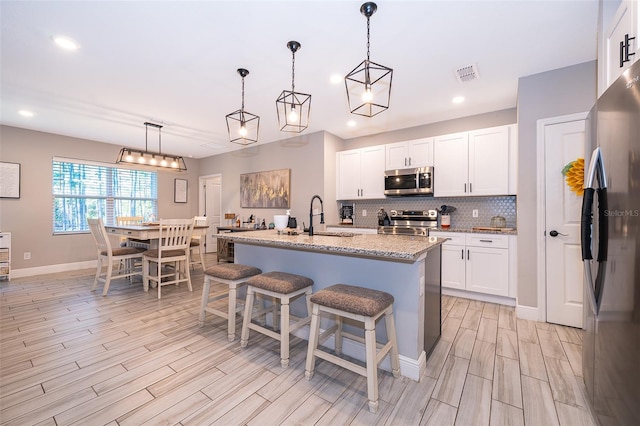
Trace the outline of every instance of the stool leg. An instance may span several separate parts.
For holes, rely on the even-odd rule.
[[[202,294],[201,305],[199,317],[199,327],[202,327],[204,324],[206,313],[206,307],[208,303],[209,294],[210,290],[211,278],[205,274]]]
[[[246,347],[248,342],[249,334],[249,326],[251,319],[253,308],[254,295],[254,291],[252,286],[248,286],[247,291],[244,314],[243,323],[241,334],[241,347]]]
[[[289,309],[290,309],[289,302],[290,302],[289,297],[284,297],[281,299],[280,316],[280,335],[281,357],[281,366],[284,368],[288,367],[289,363],[289,348],[290,332]]]
[[[313,304],[311,317],[310,330],[306,362],[305,374],[306,380],[311,380],[313,376],[315,367],[315,351],[318,345],[320,320],[319,313],[319,305]]]
[[[375,327],[375,321],[370,317],[365,319],[365,344],[366,360],[367,382],[369,411],[374,414],[377,412],[378,404],[378,388],[377,365],[376,359],[377,357]]]
[[[231,342],[235,339],[236,319],[236,314],[237,294],[236,283],[229,284],[228,305],[228,341]]]
[[[337,315],[335,317],[336,326],[336,330],[334,334],[335,348],[336,355],[337,354],[342,354],[342,348],[343,340],[342,331],[343,319],[341,316]]]
[[[387,310],[385,317],[385,321],[388,340],[393,344],[390,351],[390,357],[392,372],[395,378],[400,377],[400,369],[398,348],[397,343],[397,339],[392,305]]]

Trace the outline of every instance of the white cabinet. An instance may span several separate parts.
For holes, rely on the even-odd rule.
[[[369,199],[385,199],[384,192],[385,150],[384,145],[370,147],[346,151],[337,152],[337,168],[336,191],[338,200]]]
[[[638,39],[640,23],[639,12],[640,14],[640,7],[637,0],[622,0],[614,14],[612,19],[602,24],[603,35],[602,46],[599,57],[599,96],[603,92],[634,62],[639,59],[640,52],[638,52],[640,44]]]
[[[430,232],[430,235],[450,239],[442,245],[442,287],[501,296],[513,296],[510,287],[510,269],[509,236],[489,234],[473,234],[441,232]]]
[[[7,232],[2,232],[0,235],[0,279],[5,279],[10,280],[11,262],[11,233]]]
[[[386,157],[386,170],[391,170],[418,167],[433,166],[433,140],[435,139],[430,137],[385,145]]]
[[[434,193],[435,197],[460,196],[472,196],[505,195],[515,192],[515,181],[510,186],[510,178],[515,176],[515,126],[501,126],[497,127],[441,136],[434,138]]]

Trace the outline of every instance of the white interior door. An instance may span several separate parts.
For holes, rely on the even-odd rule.
[[[546,125],[544,132],[545,148],[545,220],[546,274],[546,318],[548,322],[581,328],[583,320],[583,272],[581,258],[580,235],[580,220],[582,197],[571,191],[561,173],[566,164],[579,158],[584,158],[585,140],[585,120]]]
[[[216,236],[217,228],[221,223],[221,194],[222,190],[221,185],[221,175],[216,175],[207,177],[201,179],[200,189],[202,193],[201,202],[204,206],[204,212],[200,209],[207,219],[207,224],[209,227],[207,231],[205,244],[206,244],[205,253],[216,253],[217,249],[217,240]]]

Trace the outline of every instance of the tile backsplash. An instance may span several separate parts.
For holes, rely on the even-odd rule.
[[[440,198],[426,197],[405,197],[389,198],[378,200],[358,200],[348,201],[355,203],[355,214],[354,225],[362,227],[377,227],[377,211],[382,208],[388,213],[392,210],[418,210],[439,209],[443,205],[453,206],[457,209],[451,216],[451,228],[468,228],[484,226],[490,226],[492,216],[503,216],[506,220],[506,227],[516,228],[516,196],[492,196],[490,197],[444,197]],[[478,209],[478,218],[471,217],[474,209]],[[366,216],[363,217],[363,210],[366,210]],[[337,202],[339,209],[341,203]]]

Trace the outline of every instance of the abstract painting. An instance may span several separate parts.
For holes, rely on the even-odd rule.
[[[240,174],[240,187],[241,207],[246,208],[290,208],[290,169],[283,169],[279,170]]]

